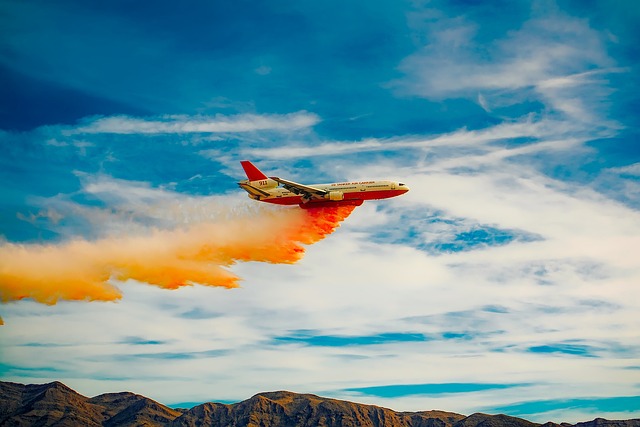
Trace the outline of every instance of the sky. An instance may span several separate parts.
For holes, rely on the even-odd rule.
[[[0,297],[0,380],[26,383],[61,381],[86,396],[127,390],[166,404],[185,407],[208,401],[237,402],[263,391],[290,390],[410,411],[437,409],[460,413],[502,413],[539,422],[640,418],[640,95],[640,3],[632,0],[482,1],[274,1],[110,2],[0,0]],[[412,188],[403,197],[366,203],[327,225],[296,208],[273,207],[250,200],[235,183],[245,178],[240,160],[251,160],[265,173],[307,184],[391,178]]]

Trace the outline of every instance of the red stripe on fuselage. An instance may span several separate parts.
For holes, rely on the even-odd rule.
[[[316,201],[304,203],[300,203],[299,206],[304,209],[311,209],[332,207],[343,206],[359,206],[363,204],[364,200],[360,199],[351,199],[353,200],[331,201],[326,200],[322,201]]]
[[[344,193],[344,199],[341,201],[331,201],[324,199],[315,199],[303,204],[307,205],[319,203],[338,204],[341,202],[352,202],[343,204],[353,204],[353,201],[378,200],[394,197],[404,194],[407,190],[395,190],[358,191],[354,192]],[[291,196],[267,198],[261,199],[261,201],[280,205],[294,205],[302,203],[302,196],[296,196]]]

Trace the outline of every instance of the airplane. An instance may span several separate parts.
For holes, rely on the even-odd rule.
[[[280,205],[298,205],[304,209],[338,206],[344,205],[359,206],[366,200],[379,200],[398,196],[406,193],[410,189],[404,183],[392,181],[362,181],[307,185],[298,183],[277,177],[268,177],[253,164],[249,161],[240,161],[248,179],[238,182],[238,185],[248,193],[248,197],[255,200]]]

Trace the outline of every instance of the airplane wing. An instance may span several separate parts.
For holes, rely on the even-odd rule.
[[[302,195],[306,199],[319,199],[323,198],[328,192],[325,190],[301,184],[283,179],[276,177],[269,177],[272,179],[282,184],[284,188],[298,195]]]

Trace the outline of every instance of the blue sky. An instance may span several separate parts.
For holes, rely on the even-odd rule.
[[[407,183],[412,191],[401,198],[363,204],[331,236],[310,247],[297,264],[239,263],[228,268],[243,279],[241,288],[231,290],[194,286],[173,291],[110,279],[124,294],[118,303],[61,302],[50,306],[26,300],[0,305],[0,378],[27,383],[61,380],[87,396],[128,389],[166,403],[243,400],[260,391],[283,389],[320,394],[404,410],[439,409],[462,413],[501,412],[540,422],[639,417],[640,375],[640,265],[636,251],[640,243],[639,35],[640,7],[635,1],[324,1],[147,2],[1,1],[0,6],[0,145],[0,234],[5,244],[63,244],[69,240],[141,235],[203,221],[219,221],[230,212],[262,212],[234,183],[244,177],[238,160],[251,159],[268,173],[307,183],[367,179],[396,179]]]

